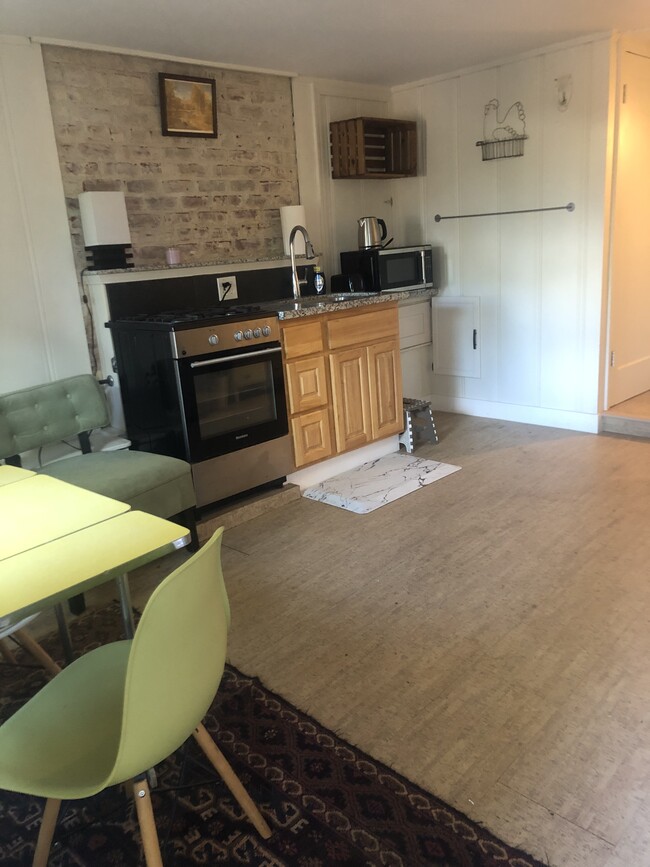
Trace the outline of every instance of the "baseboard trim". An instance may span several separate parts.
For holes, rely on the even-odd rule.
[[[611,433],[640,438],[650,439],[650,419],[640,419],[631,417],[613,416],[605,414],[601,417],[600,424],[600,431],[604,433]]]
[[[366,462],[377,459],[385,455],[393,453],[399,450],[399,440],[397,436],[393,436],[353,451],[346,453],[299,470],[287,476],[287,482],[297,485],[303,490],[341,473],[346,472]]]
[[[518,405],[441,395],[431,395],[430,400],[433,409],[469,415],[572,430],[590,433],[599,433],[599,416],[595,414],[583,413],[539,407]]]

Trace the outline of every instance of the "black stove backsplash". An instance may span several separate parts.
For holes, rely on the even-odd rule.
[[[292,297],[291,268],[287,267],[243,271],[231,270],[237,279],[238,299],[219,302],[216,284],[217,274],[212,274],[109,284],[106,286],[111,319],[116,320],[143,314],[157,314],[172,310],[198,310],[217,307],[235,307]],[[300,266],[298,272],[300,277],[306,276],[310,287],[313,282],[313,266]],[[302,289],[302,295],[314,294]]]

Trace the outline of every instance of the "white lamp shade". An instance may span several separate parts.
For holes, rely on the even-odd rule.
[[[301,225],[306,229],[305,218],[305,211],[304,206],[300,205],[280,207],[280,211],[283,241],[285,255],[290,255],[289,242],[289,237],[292,229],[297,225]],[[304,256],[305,252],[305,243],[302,234],[297,234],[294,240],[294,251],[296,255]]]
[[[79,197],[80,215],[85,244],[88,247],[108,245],[131,245],[131,239],[124,194],[120,191],[92,191],[80,193]]]

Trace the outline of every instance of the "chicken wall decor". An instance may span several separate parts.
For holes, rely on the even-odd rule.
[[[483,139],[475,144],[481,147],[483,160],[501,159],[523,155],[523,142],[527,138],[524,107],[520,101],[514,102],[504,113],[500,109],[499,99],[493,98],[484,106],[483,131]]]

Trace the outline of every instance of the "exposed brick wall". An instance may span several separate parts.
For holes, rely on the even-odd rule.
[[[183,263],[216,262],[283,255],[279,207],[299,202],[290,80],[283,77],[218,69],[131,56],[53,46],[43,46],[45,69],[75,253],[79,270],[86,264],[77,197],[84,190],[124,190],[136,265],[164,265],[166,247],[180,247]],[[216,79],[218,138],[169,137],[161,134],[158,87],[158,71]]]

